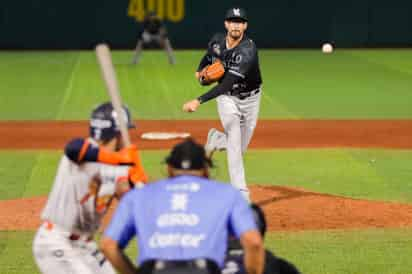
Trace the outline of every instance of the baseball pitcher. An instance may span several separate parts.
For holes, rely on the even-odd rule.
[[[217,97],[217,104],[219,116],[224,129],[224,133],[212,128],[208,134],[208,139],[205,147],[209,154],[216,150],[226,149],[231,183],[242,192],[245,198],[249,200],[249,192],[246,182],[243,161],[243,156],[249,144],[256,126],[260,104],[262,82],[257,50],[253,41],[247,37],[245,33],[248,23],[245,11],[240,8],[233,8],[228,10],[225,19],[226,34],[216,34],[209,43],[207,52],[200,62],[196,75],[202,85],[207,85],[217,80],[218,84],[206,93],[184,104],[182,109],[187,112],[193,112],[202,104]],[[218,65],[221,62],[223,66]]]
[[[69,274],[76,273],[88,274],[96,273],[107,274],[116,273],[110,264],[100,252],[93,238],[99,227],[103,217],[115,197],[119,198],[133,186],[132,182],[145,182],[147,178],[141,164],[137,150],[134,145],[124,148],[120,137],[120,133],[117,125],[117,114],[110,103],[104,103],[96,108],[92,113],[90,124],[90,137],[86,139],[74,139],[66,145],[65,152],[60,161],[52,190],[41,215],[42,223],[35,236],[33,244],[33,251],[35,260],[41,272],[45,274],[65,273]],[[121,115],[126,115],[129,129],[133,127],[128,109],[124,106],[124,111]]]

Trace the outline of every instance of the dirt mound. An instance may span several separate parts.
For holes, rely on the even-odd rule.
[[[301,189],[275,186],[271,187],[265,186],[251,186],[252,200],[261,205],[267,215],[269,231],[290,231],[336,229],[367,228],[372,227],[412,227],[412,205],[376,201],[358,200],[330,195],[315,193]],[[0,201],[0,230],[35,230],[40,224],[39,218],[41,210],[45,203],[47,197]],[[112,212],[110,212],[104,223],[106,224]]]
[[[394,227],[408,227],[412,226],[412,205],[396,203],[355,199],[348,198],[331,195],[312,192],[301,189],[277,186],[256,186],[252,188],[252,199],[263,207],[269,221],[269,230],[307,230],[340,229]]]

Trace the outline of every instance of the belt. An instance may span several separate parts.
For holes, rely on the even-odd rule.
[[[44,221],[42,225],[45,229],[50,231],[54,230],[58,230],[63,232],[68,235],[67,238],[72,241],[82,240],[87,241],[89,241],[93,240],[93,236],[89,235],[82,235],[68,232],[59,227],[55,224],[49,221]]]
[[[147,270],[147,269],[158,270],[184,268],[203,270],[207,270],[210,273],[220,273],[218,265],[213,261],[208,259],[198,258],[200,259],[186,260],[150,260],[142,262],[141,268]],[[149,274],[152,271],[148,271]],[[145,272],[147,271],[142,271]]]
[[[261,88],[256,88],[258,89],[255,89],[251,91],[245,92],[241,92],[237,94],[231,94],[231,95],[236,97],[242,100],[243,100],[247,98],[253,96],[257,94],[261,91]]]
[[[207,266],[207,261],[204,259],[194,259],[196,260],[182,261],[174,261],[160,260],[156,260],[154,265],[154,269],[158,270],[168,268],[172,268],[177,267],[175,268],[188,267],[200,269],[205,269]]]

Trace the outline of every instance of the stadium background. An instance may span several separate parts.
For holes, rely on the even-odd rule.
[[[261,48],[318,47],[320,42],[331,41],[342,47],[404,47],[412,44],[412,20],[411,16],[412,2],[403,0],[385,1],[356,0],[341,1],[319,0],[306,1],[286,0],[273,1],[262,0],[252,5],[248,0],[227,1],[210,0],[206,2],[183,0],[122,0],[56,1],[52,0],[34,1],[9,1],[0,8],[0,32],[2,36],[0,48],[45,49],[91,49],[97,42],[106,41],[116,48],[130,48],[135,42],[135,37],[138,27],[134,21],[141,21],[147,11],[153,9],[166,20],[174,45],[179,48],[193,48],[204,47],[211,33],[223,28],[222,20],[225,10],[233,5],[246,6],[251,20],[250,33]]]

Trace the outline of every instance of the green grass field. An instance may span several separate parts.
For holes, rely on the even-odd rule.
[[[337,50],[333,55],[325,55],[313,50],[265,50],[260,52],[264,84],[260,118],[274,119],[412,119],[412,50]],[[250,150],[245,159],[248,181],[254,184],[297,186],[314,191],[357,198],[412,203],[412,150],[368,149],[282,149],[278,150]],[[42,52],[4,52],[0,53],[0,120],[87,120],[92,107],[104,100],[108,100],[93,53],[84,51]],[[386,229],[372,228],[363,230],[340,230],[269,233],[265,244],[276,253],[291,260],[306,274],[411,274],[412,264],[412,229]],[[113,54],[123,99],[130,107],[135,119],[218,119],[215,102],[204,104],[197,113],[190,115],[181,112],[181,104],[207,90],[198,86],[193,75],[202,51],[177,51],[178,65],[169,67],[165,54],[160,51],[144,52],[141,64],[133,67],[129,64],[132,55],[130,51],[118,51]],[[0,200],[46,195],[49,191],[60,155],[60,151],[22,151],[0,150]],[[31,255],[31,241],[34,232],[0,231],[0,273],[38,273]],[[144,166],[154,179],[165,176],[162,160],[168,151],[142,151]],[[227,180],[225,153],[216,153],[217,168],[211,172],[216,179]],[[136,254],[135,248],[131,248],[130,254]]]
[[[302,187],[313,191],[357,198],[412,203],[412,151],[402,150],[332,149],[305,149],[285,150],[251,150],[245,157],[245,163],[247,167],[247,176],[250,183],[265,185],[277,185]],[[5,178],[0,186],[0,200],[47,195],[51,187],[60,155],[60,152],[40,151],[18,151],[0,152],[0,161],[2,165],[0,169],[0,177]],[[142,151],[142,158],[143,163],[151,177],[155,180],[166,176],[165,167],[163,162],[168,151]],[[216,168],[212,169],[211,175],[218,180],[227,181],[228,177],[226,166],[226,154],[223,152],[214,154]],[[371,159],[376,160],[372,164]]]
[[[412,234],[410,230],[399,229],[385,230],[368,229],[359,231],[310,231],[295,233],[271,233],[266,240],[266,246],[275,252],[279,256],[287,258],[298,265],[302,273],[330,274],[339,273],[368,273],[391,274],[405,274],[410,273],[411,266],[410,255],[412,251]],[[31,274],[38,273],[31,252],[31,242],[34,232],[0,232],[0,272],[6,274]],[[136,254],[135,242],[132,242],[127,254],[134,258]]]
[[[409,61],[412,57],[412,51],[406,50],[389,51],[345,50],[337,51],[332,55],[325,55],[318,51],[309,50],[283,51],[263,51],[259,52],[264,82],[264,93],[260,117],[274,119],[328,118],[332,119],[355,118],[412,118],[412,94],[410,90],[412,83],[412,65]],[[0,120],[40,119],[63,120],[77,119],[85,120],[88,116],[91,108],[103,100],[107,100],[96,59],[92,52],[63,52],[0,52],[0,90]],[[199,86],[193,76],[202,51],[181,51],[177,53],[178,62],[177,66],[168,66],[165,54],[161,51],[145,52],[140,66],[130,66],[131,52],[121,51],[113,54],[123,98],[131,108],[135,117],[139,119],[182,119],[217,118],[214,102],[204,105],[198,113],[188,115],[181,112],[182,103],[208,90]]]

